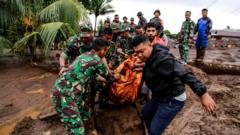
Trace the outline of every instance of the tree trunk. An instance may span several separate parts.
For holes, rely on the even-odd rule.
[[[95,15],[95,19],[94,30],[94,36],[96,36],[95,31],[96,33],[96,29],[97,19],[98,16]]]

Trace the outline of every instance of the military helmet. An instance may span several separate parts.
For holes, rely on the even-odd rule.
[[[132,16],[130,20],[133,21],[134,21],[134,18]]]
[[[92,35],[90,33],[92,32],[92,28],[91,25],[87,24],[82,24],[80,27],[80,35],[78,36],[83,37],[89,37]]]
[[[88,24],[85,23],[80,26],[80,31],[83,32],[92,32],[92,26]]]

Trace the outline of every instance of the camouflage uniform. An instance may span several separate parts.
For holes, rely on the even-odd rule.
[[[67,41],[66,48],[65,47],[63,51],[65,59],[67,59],[68,64],[70,64],[74,61],[76,57],[82,54],[91,50],[92,48],[92,43],[90,42],[89,44],[85,45],[82,43],[81,44],[79,40],[75,38],[77,36],[72,36],[74,37],[69,37],[71,38]]]
[[[119,28],[121,24],[120,22],[118,23],[114,23],[116,22],[112,23],[111,27],[113,31],[113,35],[112,40],[114,42],[116,42],[117,38],[119,35]]]
[[[139,18],[139,20],[138,25],[142,27],[143,28],[145,28],[146,24],[147,26],[147,21],[143,16],[142,12],[138,12],[137,15]]]
[[[112,44],[108,50],[105,56],[109,64],[110,62],[111,64],[111,68],[114,69],[118,67],[125,59],[125,57],[121,54],[117,52],[118,47],[117,44]]]
[[[125,54],[130,55],[134,53],[132,52],[134,52],[132,47],[130,46],[131,44],[131,38],[129,37],[130,38],[125,38],[119,37],[117,40],[117,44],[118,48],[121,48]]]
[[[130,31],[128,32],[132,33],[136,32],[135,31],[136,24],[133,22],[132,21],[134,21],[134,18],[131,18],[131,22],[129,25],[130,25]]]
[[[101,58],[96,54],[94,50],[83,54],[77,57],[70,69],[57,79],[53,88],[51,91],[51,99],[54,106],[57,112],[61,116],[61,121],[65,124],[69,134],[72,135],[84,135],[85,133],[84,122],[89,119],[91,114],[90,107],[90,98],[89,94],[91,93],[91,89],[88,89],[88,85],[91,80],[95,78],[97,73],[105,77],[107,74],[104,64],[101,60]]]
[[[118,49],[122,49],[123,53],[127,54],[128,55],[134,54],[132,53],[134,52],[132,47],[130,46],[131,38],[124,38],[120,36],[119,38],[118,36],[116,43],[111,46],[108,51],[106,55],[107,60],[112,63],[111,64],[111,65],[114,70],[116,68],[126,59],[125,56],[117,51]],[[120,27],[120,33],[127,31],[129,31],[129,26],[124,24],[123,23]]]
[[[184,21],[181,28],[179,40],[180,46],[179,45],[179,50],[181,58],[184,62],[187,62],[189,53],[189,39],[193,38],[194,34],[195,23],[190,19],[188,19]]]

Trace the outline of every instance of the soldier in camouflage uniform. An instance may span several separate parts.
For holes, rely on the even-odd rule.
[[[138,25],[142,27],[142,28],[146,28],[145,27],[147,24],[147,20],[143,17],[143,13],[142,12],[138,12],[137,15],[139,19]]]
[[[130,31],[129,31],[132,37],[134,36],[134,33],[136,28],[136,24],[134,23],[134,19],[133,16],[130,20]]]
[[[190,16],[191,18],[191,13],[190,11],[186,11],[185,13],[185,17],[186,19],[183,23],[181,29],[179,37],[179,50],[181,58],[181,62],[184,64],[186,64],[188,60],[189,50],[189,43],[193,38],[194,34],[195,24],[191,19]]]
[[[103,76],[107,76],[107,72],[103,62],[101,60],[108,48],[108,41],[99,38],[93,41],[93,47],[94,49],[79,56],[75,60],[63,74],[63,75],[59,77],[56,81],[54,86],[51,91],[51,99],[54,106],[62,121],[66,126],[69,135],[85,135],[84,122],[90,118],[91,114],[91,108],[90,99],[95,97],[90,97],[91,89],[88,89],[89,82],[94,78],[96,78],[97,73]]]
[[[123,24],[122,24],[119,31],[120,33],[120,37],[118,37],[116,43],[113,44],[109,49],[106,55],[106,57],[110,66],[108,66],[112,69],[114,69],[118,67],[126,58],[127,57],[133,53],[133,49],[130,45],[131,39],[129,36],[129,27]]]
[[[125,24],[121,25],[120,32],[120,37],[118,37],[117,42],[118,49],[119,47],[125,55],[129,55],[133,54],[134,50],[133,52],[133,47],[131,47],[131,38],[129,33],[130,27],[127,25],[123,25]]]
[[[112,30],[113,34],[112,41],[115,42],[116,42],[116,41],[118,37],[120,32],[119,33],[119,29],[121,24],[119,23],[117,23],[113,22],[111,26],[111,27],[113,31]]]
[[[123,18],[123,24],[128,25],[129,25],[128,19],[125,15]]]
[[[76,35],[69,38],[66,43],[66,49],[65,47],[61,55],[59,60],[60,64],[60,69],[65,68],[69,65],[74,61],[76,57],[83,53],[90,51],[92,48],[92,32],[91,28],[86,26],[82,26],[81,29],[80,37],[79,37]],[[60,72],[61,74],[61,71]]]

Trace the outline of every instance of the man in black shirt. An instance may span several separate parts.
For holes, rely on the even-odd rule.
[[[216,104],[209,94],[207,93],[206,88],[191,72],[185,69],[183,65],[176,61],[173,55],[169,53],[168,48],[160,45],[151,45],[151,44],[147,36],[143,35],[139,35],[132,40],[132,44],[135,52],[140,59],[145,62],[145,66],[143,68],[143,80],[146,84],[148,88],[152,90],[152,98],[143,106],[142,113],[143,117],[148,129],[149,135],[161,135],[164,131],[164,130],[170,123],[176,115],[183,107],[186,99],[185,84],[188,84],[194,92],[194,93],[200,97],[201,102],[204,107],[208,112],[212,112],[216,108]]]

